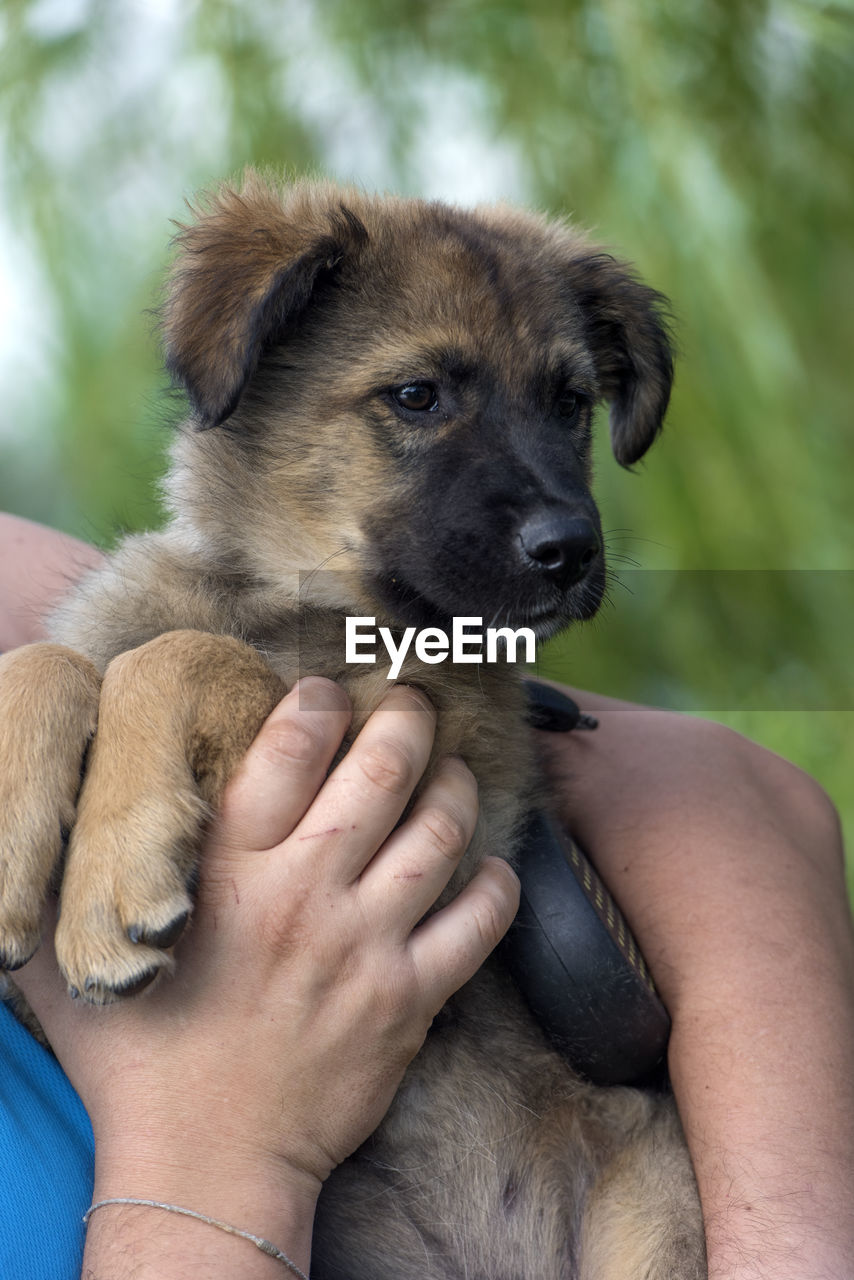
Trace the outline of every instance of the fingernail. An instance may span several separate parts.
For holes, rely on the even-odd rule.
[[[323,677],[307,676],[300,679],[292,688],[291,695],[296,696],[300,710],[317,711],[348,711],[350,707],[348,696],[341,686]]]
[[[463,757],[457,754],[449,754],[441,757],[438,763],[438,768],[452,768],[458,771],[463,771],[468,774],[472,773]]]
[[[407,682],[393,685],[386,697],[394,696],[401,702],[404,698],[412,709],[425,712],[435,721],[437,713],[435,706],[426,692],[419,685]]]

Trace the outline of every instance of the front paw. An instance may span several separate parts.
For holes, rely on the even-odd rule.
[[[65,837],[73,825],[84,757],[97,723],[100,677],[94,666],[85,658],[61,646],[46,643],[25,646],[0,658],[0,911],[0,968],[13,971],[25,964],[39,946],[44,905],[59,868]]]
[[[101,1005],[143,990],[160,974],[172,972],[172,948],[182,933],[192,909],[192,888],[195,848],[207,810],[189,777],[168,780],[168,769],[148,767],[148,784],[141,795],[136,780],[120,777],[115,759],[108,770],[100,769],[96,758],[90,767],[69,846],[55,941],[57,958],[71,995]]]
[[[198,846],[202,829],[226,782],[285,688],[256,651],[234,638],[189,631],[169,632],[115,659],[107,669],[102,688],[97,736],[93,741],[65,865],[56,938],[57,958],[71,993],[99,1005],[136,992],[173,967],[172,949],[190,916]]]

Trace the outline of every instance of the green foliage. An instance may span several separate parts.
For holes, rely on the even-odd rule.
[[[248,163],[324,170],[373,185],[453,198],[505,194],[578,219],[673,299],[681,357],[668,430],[638,474],[622,473],[608,456],[602,422],[598,485],[616,575],[604,618],[547,650],[542,666],[604,689],[726,718],[815,772],[853,823],[851,789],[852,467],[850,364],[854,341],[854,222],[852,215],[854,9],[817,0],[498,0],[252,0],[181,0],[150,7],[100,1],[4,0],[0,96],[4,141],[0,194],[25,283],[28,321],[8,372],[7,424],[0,435],[0,504],[100,540],[159,518],[152,487],[176,405],[164,396],[147,309],[155,305],[170,218],[181,218],[184,197]]]

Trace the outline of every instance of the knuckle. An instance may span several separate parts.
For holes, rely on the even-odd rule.
[[[475,924],[480,941],[485,952],[490,953],[497,944],[506,930],[506,926],[503,914],[500,910],[498,902],[490,895],[484,895],[475,909],[474,916]]]
[[[421,823],[428,834],[434,848],[445,857],[456,861],[465,849],[471,837],[471,831],[460,814],[452,810],[433,807],[424,810],[421,816]]]
[[[409,791],[414,784],[414,768],[412,760],[401,744],[390,739],[383,739],[366,746],[359,752],[358,761],[364,775],[370,783],[381,790],[397,795]]]
[[[309,767],[315,763],[323,739],[317,727],[293,718],[283,718],[273,723],[268,723],[257,741],[257,749],[273,764],[284,764],[301,769]]]
[[[489,879],[484,882],[475,909],[475,923],[482,942],[491,951],[508,929],[518,908],[520,895],[519,879],[509,864],[499,859],[491,859],[488,867]]]

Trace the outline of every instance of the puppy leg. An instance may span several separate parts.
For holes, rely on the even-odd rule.
[[[98,731],[93,743],[64,873],[55,950],[71,991],[99,1004],[142,988],[172,962],[167,950],[176,942],[189,915],[197,845],[202,824],[266,716],[284,693],[284,686],[254,649],[232,638],[187,630],[168,633],[118,657],[108,667],[103,683]]]
[[[97,722],[100,676],[91,662],[69,649],[46,643],[22,647],[0,658],[0,927],[0,967],[11,971],[24,965],[39,945],[43,906],[60,859],[65,836],[72,827],[84,756]]]

